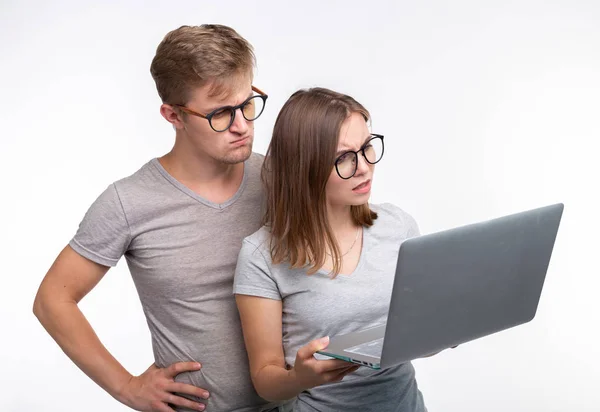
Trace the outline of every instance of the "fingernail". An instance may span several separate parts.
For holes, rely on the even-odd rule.
[[[199,369],[203,366],[199,363],[196,363],[195,367]]]
[[[327,345],[329,342],[329,337],[327,336],[323,338],[319,341],[324,345]]]
[[[203,404],[199,404],[199,410],[203,411],[205,409],[205,405]]]
[[[206,399],[210,398],[209,397],[209,393],[207,392],[206,392],[203,394],[203,398]]]

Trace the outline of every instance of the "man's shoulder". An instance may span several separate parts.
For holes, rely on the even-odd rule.
[[[249,158],[244,162],[245,172],[244,170],[245,178],[245,193],[244,200],[248,200],[248,193],[255,200],[262,197],[264,195],[262,181],[262,167],[264,159],[263,155],[253,152]]]
[[[265,157],[264,155],[256,152],[252,152],[250,158],[251,159],[253,159],[258,162],[259,162],[261,166],[263,162]]]
[[[254,152],[252,152],[251,155],[246,162],[246,163],[249,167],[251,171],[257,172],[260,174],[264,160],[264,155]]]
[[[161,172],[157,158],[154,158],[144,164],[137,170],[128,176],[122,178],[113,182],[112,185],[121,204],[127,213],[131,213],[143,206],[147,206],[155,209],[160,199],[164,204],[164,199],[168,198],[169,191],[172,186]]]
[[[131,189],[139,187],[145,187],[149,181],[154,180],[159,176],[160,172],[156,167],[154,163],[159,161],[157,160],[159,159],[153,158],[141,166],[136,171],[129,175],[119,179],[112,183],[119,188],[124,188]]]

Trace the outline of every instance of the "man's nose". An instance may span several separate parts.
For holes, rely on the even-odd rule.
[[[233,122],[229,128],[230,131],[241,135],[247,133],[249,126],[249,121],[244,118],[241,108],[236,110]]]

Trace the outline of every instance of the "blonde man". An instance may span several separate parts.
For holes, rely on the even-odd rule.
[[[175,128],[175,144],[170,152],[145,164],[134,174],[110,185],[89,208],[74,237],[59,255],[42,282],[34,302],[34,312],[48,332],[78,367],[116,399],[135,410],[163,412],[177,410],[244,411],[277,410],[279,404],[268,404],[257,395],[252,386],[232,286],[235,264],[243,239],[261,227],[260,211],[263,200],[260,179],[261,156],[252,153],[254,121],[262,112],[267,96],[252,84],[255,59],[251,45],[233,29],[218,25],[204,25],[194,27],[184,26],[167,34],[158,47],[150,69],[163,103],[159,112]],[[125,257],[138,292],[151,333],[155,362],[140,376],[133,376],[107,351],[78,307],[78,303],[123,256]]]

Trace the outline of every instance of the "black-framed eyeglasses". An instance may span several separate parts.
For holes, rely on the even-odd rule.
[[[173,106],[177,107],[184,112],[196,116],[206,119],[213,130],[217,132],[224,132],[233,124],[237,110],[240,109],[244,118],[248,121],[254,121],[262,114],[268,97],[264,92],[252,85],[252,90],[258,94],[250,97],[240,104],[236,106],[226,106],[218,108],[205,115],[188,108],[183,105],[174,104]]]
[[[352,151],[350,150],[343,153],[335,160],[335,168],[338,175],[343,179],[349,179],[355,175],[358,165],[358,153],[362,154],[366,162],[370,164],[377,164],[381,159],[384,152],[384,136],[377,134],[371,134],[371,136],[358,151]]]

